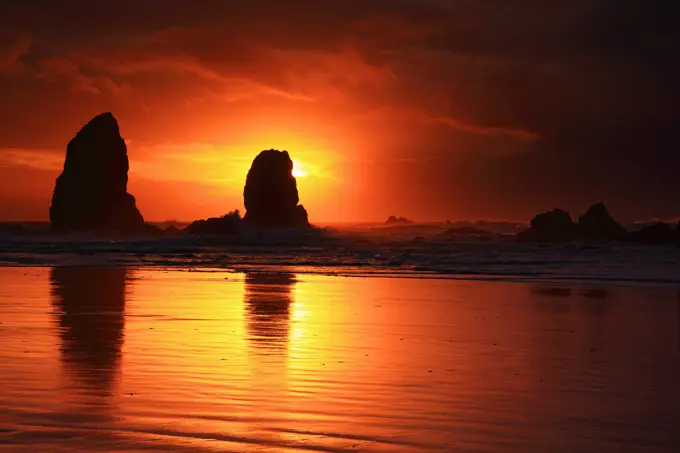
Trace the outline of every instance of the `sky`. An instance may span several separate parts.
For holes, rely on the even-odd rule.
[[[129,188],[146,220],[190,220],[220,215],[242,206],[243,183],[251,161],[261,149],[287,149],[296,163],[300,196],[313,222],[378,221],[395,214],[421,221],[476,219],[528,221],[535,213],[561,206],[575,216],[602,199],[620,221],[680,217],[677,178],[679,163],[675,101],[680,98],[680,26],[680,3],[637,0],[261,0],[238,2],[218,0],[119,0],[113,3],[78,0],[0,0],[0,220],[46,220],[55,179],[61,171],[67,142],[95,115],[111,110],[118,120],[130,157]]]

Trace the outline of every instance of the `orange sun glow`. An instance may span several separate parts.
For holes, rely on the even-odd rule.
[[[303,178],[308,176],[308,173],[304,170],[304,166],[301,162],[293,160],[293,169],[292,173],[294,177],[299,178]]]

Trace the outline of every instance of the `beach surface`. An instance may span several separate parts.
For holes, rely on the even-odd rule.
[[[626,286],[603,282],[525,282],[379,277],[346,277],[297,273],[284,267],[255,272],[105,267],[3,267],[0,276],[0,451],[17,452],[113,451],[402,452],[680,452],[680,294],[670,286]]]

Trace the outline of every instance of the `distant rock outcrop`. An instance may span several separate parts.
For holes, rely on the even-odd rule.
[[[178,236],[182,234],[182,230],[181,230],[174,225],[171,225],[164,229],[162,233],[165,236]]]
[[[675,229],[670,225],[662,222],[657,222],[646,226],[640,230],[630,233],[612,218],[604,204],[600,202],[589,208],[585,214],[579,216],[578,223],[574,224],[567,212],[559,209],[536,215],[531,222],[531,227],[516,236],[518,240],[531,241],[560,241],[576,240],[588,242],[620,241],[654,245],[677,243],[680,247],[680,222]]]
[[[407,225],[414,224],[414,222],[413,221],[403,217],[391,216],[389,216],[387,220],[383,223],[388,226],[403,225]]]
[[[21,224],[15,223],[8,223],[6,224],[0,224],[0,235],[7,235],[12,236],[25,234],[26,230]]]
[[[292,173],[293,163],[287,151],[280,151],[272,149],[263,151],[255,158],[247,175],[244,191],[244,203],[246,211],[244,222],[255,227],[274,228],[300,228],[309,227],[308,215],[303,205],[298,205],[299,199],[296,180]]]
[[[625,228],[616,222],[611,216],[603,203],[601,202],[590,207],[584,215],[580,216],[577,227],[579,239],[590,241],[625,240],[628,234]]]
[[[559,209],[554,210],[542,213],[535,216],[531,221],[530,228],[518,234],[518,239],[530,241],[568,241],[574,239],[576,228],[570,216],[566,211]]]
[[[118,123],[111,113],[105,113],[96,117],[83,127],[68,144],[63,171],[56,181],[50,211],[51,229],[57,231],[114,231],[126,233],[146,232],[143,218],[136,206],[135,198],[127,192],[128,173],[129,165],[126,144],[120,135]]]
[[[199,220],[192,223],[185,229],[188,234],[207,235],[237,234],[240,230],[242,220],[239,211],[235,210],[219,218],[210,218],[203,220]]]
[[[627,230],[613,219],[602,202],[590,207],[585,214],[579,217],[578,223],[574,224],[568,213],[560,209],[536,215],[531,222],[531,227],[517,235],[518,240],[533,241],[561,241],[578,240],[590,242],[608,241],[613,240],[623,241],[631,239]]]
[[[645,244],[652,245],[671,244],[676,242],[678,238],[677,232],[673,228],[672,226],[662,222],[657,222],[631,234],[630,235],[630,241]]]

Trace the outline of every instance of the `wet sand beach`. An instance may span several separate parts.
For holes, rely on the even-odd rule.
[[[0,451],[17,452],[113,451],[402,452],[676,452],[680,450],[680,298],[676,289],[572,283],[555,287],[545,283],[404,278],[349,278],[304,274],[289,271],[241,273],[170,270],[61,267],[61,268],[0,268]]]

